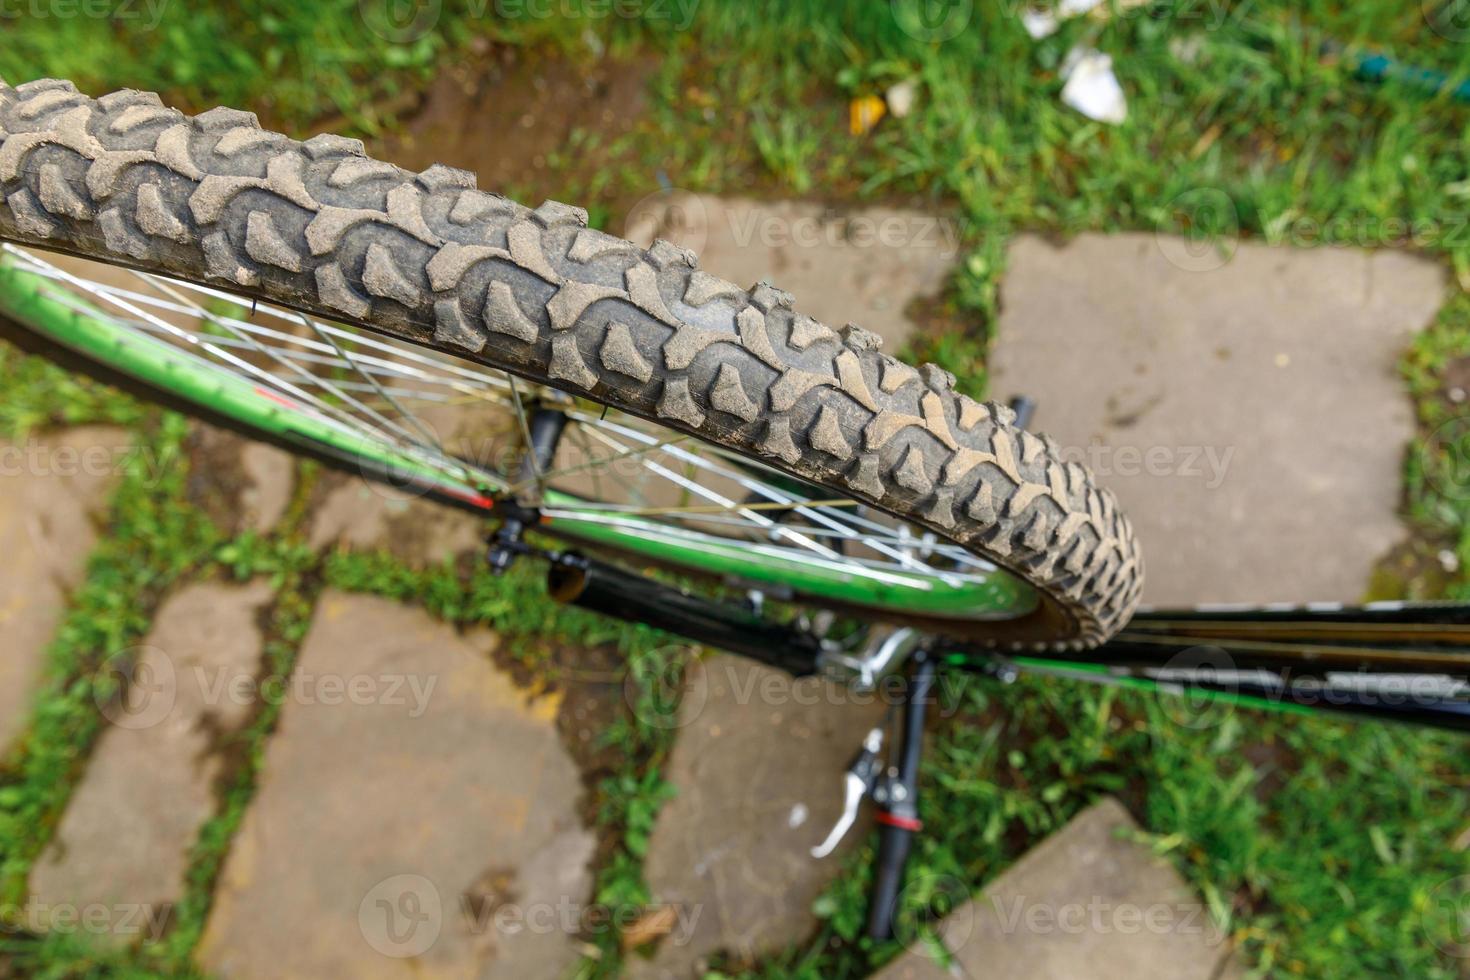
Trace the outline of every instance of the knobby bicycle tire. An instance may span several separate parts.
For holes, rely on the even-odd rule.
[[[1015,428],[1011,411],[957,393],[952,375],[930,364],[916,369],[879,351],[879,338],[852,323],[837,331],[795,310],[792,296],[765,281],[747,290],[699,270],[694,253],[661,240],[648,249],[587,227],[586,211],[551,201],[533,210],[477,188],[474,174],[436,164],[419,174],[367,157],[361,141],[325,134],[302,142],[262,129],[253,113],[220,107],[190,118],[153,95],[128,89],[91,100],[66,81],[42,80],[0,89],[0,238],[205,283],[409,340],[583,396],[711,442],[931,529],[1019,575],[1043,595],[1037,612],[1017,620],[985,624],[988,642],[1009,647],[1080,649],[1101,643],[1128,620],[1141,595],[1143,567],[1133,530],[1112,496],[1050,439]]]

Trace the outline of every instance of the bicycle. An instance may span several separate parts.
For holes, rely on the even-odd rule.
[[[885,728],[872,730],[848,771],[843,818],[814,853],[829,854],[868,796],[878,800],[882,839],[869,931],[887,937],[917,816],[917,777],[928,688],[939,668],[979,670],[1004,679],[1023,671],[1291,710],[1323,710],[1464,729],[1470,606],[1402,605],[1139,612],[1144,570],[1138,544],[1114,497],[1049,439],[1026,432],[1028,404],[982,404],[954,391],[954,377],[933,366],[914,368],[880,352],[878,338],[852,323],[836,330],[798,312],[791,296],[766,281],[747,290],[701,271],[692,253],[662,240],[648,250],[588,227],[586,211],[550,201],[533,210],[477,188],[472,174],[437,165],[417,175],[368,157],[360,141],[324,134],[301,143],[262,129],[253,114],[220,108],[189,118],[146,93],[125,90],[93,100],[62,80],[0,87],[0,330],[22,347],[181,411],[328,464],[475,513],[494,523],[485,560],[498,572],[523,559],[544,560],[555,599],[656,627],[798,673],[868,688],[900,670],[912,672],[896,764],[881,762]],[[488,452],[451,452],[436,432],[465,405],[492,435]],[[1399,705],[1384,692],[1426,677],[1430,692]]]

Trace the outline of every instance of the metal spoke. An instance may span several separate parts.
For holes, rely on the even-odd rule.
[[[670,447],[670,454],[701,468],[712,470],[751,491],[777,502],[796,502],[791,511],[830,528],[846,532],[849,540],[861,543],[894,559],[907,568],[943,577],[952,574],[920,562],[904,551],[894,549],[869,536],[853,533],[841,522],[819,510],[813,509],[813,505],[802,499],[738,473],[718,467],[699,456],[675,447]],[[629,437],[645,441],[652,438],[641,432],[603,420],[599,426],[610,428]]]
[[[399,388],[389,388],[398,396],[441,404],[455,404],[451,396]],[[334,359],[306,352],[283,352],[281,356],[303,363],[334,367],[338,362]],[[90,313],[95,312],[70,294],[47,293],[48,297],[79,313]],[[247,342],[233,337],[213,337],[210,342],[233,349],[255,350],[253,346]],[[127,326],[155,335],[161,335],[165,331],[150,322],[128,320]],[[362,383],[338,380],[336,384],[349,390],[375,392],[375,386]],[[313,379],[316,386],[321,384],[320,379]]]
[[[589,510],[622,515],[690,515],[723,514],[735,510],[757,512],[784,511],[803,505],[796,503],[766,502],[722,505],[682,505],[666,507],[642,507],[599,503],[586,505]],[[834,499],[832,500],[806,502],[807,506],[858,506],[857,501]]]
[[[546,516],[672,536],[696,549],[700,541],[731,543],[792,562],[853,569],[855,573],[912,587],[921,582],[958,584],[995,566],[955,543],[844,498],[808,499],[819,495],[786,489],[777,479],[780,472],[731,450],[620,412],[598,411],[555,389],[537,389],[533,399],[561,409],[569,419],[566,435],[585,455],[563,466],[536,457],[527,395],[516,377],[388,335],[321,320],[301,312],[250,301],[211,286],[132,271],[141,288],[92,282],[7,243],[3,249],[56,288],[45,294],[86,316],[106,315],[121,328],[163,343],[214,371],[245,378],[290,397],[300,410],[464,484],[518,494],[585,473],[596,499],[565,502],[544,510]],[[497,474],[451,454],[418,409],[482,404],[514,419],[528,456],[525,471]],[[249,305],[248,317],[230,314]],[[188,324],[207,324],[214,329],[195,330]],[[844,544],[861,550],[844,554]]]
[[[516,417],[524,440],[525,452],[525,459],[539,493],[544,491],[545,484],[540,471],[541,470],[537,447],[534,443],[519,391],[513,376],[507,373],[506,377],[509,381]]]
[[[710,501],[747,516],[759,525],[771,529],[772,533],[786,538],[816,553],[828,558],[841,558],[836,552],[784,526],[779,525],[712,490],[687,479],[644,457],[638,460],[640,465],[687,489],[691,492]],[[588,430],[592,436],[619,450],[629,448],[606,435],[599,427]],[[677,456],[682,454],[677,447],[671,446],[666,450]]]
[[[351,415],[336,409],[310,393],[232,354],[221,345],[214,343],[215,337],[205,340],[198,335],[169,323],[115,296],[106,300],[136,317],[143,319],[167,334],[182,340],[187,344],[207,351],[220,360],[267,384],[278,388],[324,415],[341,423],[345,417],[346,425],[370,428],[381,438],[398,446],[398,441]],[[56,270],[60,278],[86,291],[90,284],[61,270]]]
[[[386,373],[451,388],[476,400],[488,400],[476,386],[486,386],[509,390],[504,380],[420,353],[407,346],[398,346],[328,324],[317,323],[319,327],[330,335],[351,340],[354,344],[390,353],[400,361],[357,354],[357,360]],[[108,300],[116,298],[192,317],[207,318],[224,326],[296,346],[325,352],[333,350],[329,345],[247,321],[210,312],[182,297],[176,303],[151,294],[132,291],[116,286],[86,281],[81,286],[88,292]],[[53,280],[76,282],[67,273],[50,266],[41,267],[28,262],[29,270]],[[171,286],[202,292],[213,297],[234,301],[229,295],[196,284],[170,279]],[[423,364],[456,376],[448,379],[403,364],[402,360]],[[291,322],[267,306],[262,306],[260,311],[273,313],[277,319]],[[30,259],[28,255],[8,246],[6,251]],[[161,277],[146,275],[151,285]]]
[[[917,573],[908,573],[892,569],[892,565],[859,557],[847,557],[834,554],[831,558],[808,555],[801,556],[804,562],[830,568],[841,568],[873,580],[913,587],[920,581],[933,578],[935,573],[931,568]],[[604,515],[594,512],[549,508],[542,513],[551,520],[564,519],[648,533],[651,529],[648,523],[631,519],[618,515]],[[660,527],[657,532],[664,538],[682,538],[696,545],[705,536],[679,527]],[[756,553],[791,556],[791,548],[765,545],[755,542],[743,542],[742,546]]]
[[[682,434],[647,446],[633,448],[585,463],[552,470],[542,474],[543,481],[548,482],[553,479],[602,468],[615,462],[647,455],[673,445],[687,441],[690,437]],[[509,487],[507,492],[514,493],[531,485],[534,481],[522,481]],[[593,455],[590,451],[590,447],[586,447],[584,438],[584,446],[589,456]]]
[[[339,355],[350,364],[357,373],[366,379],[378,393],[428,441],[432,443],[438,451],[443,452],[442,441],[425,427],[417,416],[403,408],[398,402],[377,380],[373,375],[362,370],[349,354],[313,320],[302,314],[301,319],[322,339],[329,342]]]
[[[401,441],[458,469],[457,478],[469,480],[469,474],[463,463],[448,456],[433,440],[422,442],[397,423],[363,403],[328,380],[312,374],[294,362],[282,357],[273,350],[255,341],[248,332],[240,331],[224,323],[222,319],[200,308],[205,319],[230,331],[238,337],[250,343],[255,351],[305,378],[310,383],[317,383],[330,393],[398,435]],[[319,401],[315,397],[293,386],[278,377],[266,375],[273,378],[276,384],[300,396]],[[172,290],[164,283],[155,279],[149,284],[168,295]],[[133,275],[145,281],[150,281],[144,273],[133,271]]]

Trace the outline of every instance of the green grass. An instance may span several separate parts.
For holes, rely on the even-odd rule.
[[[246,104],[293,128],[339,114],[359,133],[387,126],[390,101],[483,39],[510,44],[553,44],[586,58],[588,33],[628,56],[658,58],[646,119],[613,144],[582,133],[550,163],[594,154],[606,167],[557,193],[593,209],[598,224],[617,224],[610,202],[652,191],[658,171],[679,188],[844,198],[913,198],[957,218],[967,251],[946,298],[947,332],[919,336],[912,353],[942,362],[978,390],[1009,237],[1017,232],[1134,229],[1231,234],[1279,243],[1411,247],[1447,263],[1460,289],[1403,362],[1418,407],[1421,438],[1406,464],[1406,509],[1426,550],[1456,552],[1460,569],[1428,585],[1411,569],[1391,590],[1470,596],[1470,494],[1461,493],[1470,435],[1443,426],[1461,412],[1443,396],[1446,374],[1470,350],[1469,111],[1442,95],[1357,79],[1349,59],[1319,57],[1322,42],[1381,49],[1409,62],[1470,78],[1470,46],[1434,34],[1417,3],[1268,0],[1235,6],[1218,26],[1205,3],[1154,4],[1102,25],[1092,41],[1113,56],[1130,100],[1131,120],[1114,129],[1089,122],[1059,104],[1057,69],[1067,49],[1093,29],[1081,21],[1036,44],[1000,5],[977,4],[967,32],[938,44],[906,34],[884,3],[704,1],[687,32],[662,19],[506,20],[472,13],[483,6],[451,0],[434,29],[406,45],[376,35],[353,0],[299,6],[274,0],[250,8],[170,4],[156,31],[86,18],[5,21],[0,77],[69,76],[95,92],[123,85],[162,90],[183,105]],[[980,885],[1101,793],[1119,793],[1262,971],[1309,976],[1455,976],[1455,961],[1436,952],[1432,939],[1453,934],[1432,889],[1470,869],[1459,850],[1468,757],[1460,740],[1402,730],[1236,713],[1202,732],[1175,725],[1166,708],[1135,695],[1029,681],[1008,689],[977,680],[965,690],[961,717],[936,730],[924,787],[925,835],[914,871]],[[71,607],[27,748],[0,776],[0,884],[11,897],[58,815],[95,729],[88,672],[97,649],[121,649],[142,631],[157,592],[207,565],[311,575],[282,543],[230,547],[124,487],[114,506],[111,529]],[[663,646],[650,635],[589,618],[559,619],[530,578],[466,582],[449,569],[410,571],[381,556],[334,557],[318,570],[331,584],[414,600],[451,621],[485,620],[519,635],[620,644],[636,673],[657,671]],[[641,847],[666,787],[657,776],[668,732],[631,724],[608,734],[629,749],[627,769],[599,789],[598,822],[624,832],[597,879],[600,897],[642,902]],[[117,421],[175,439],[136,406],[0,350],[0,421],[11,434],[48,422]],[[811,943],[748,969],[756,975],[818,977],[867,968],[895,953],[859,939],[870,843],[818,903],[824,929]],[[249,769],[196,848],[187,922],[201,922],[213,873],[252,785]],[[857,139],[846,133],[845,101],[906,78],[920,85],[916,112]],[[36,975],[121,975],[129,967],[47,940]],[[306,610],[279,607],[282,669]],[[181,969],[192,934],[183,928],[159,964]],[[586,972],[611,973],[619,953],[610,939]]]
[[[49,838],[103,719],[97,708],[116,692],[120,672],[148,627],[150,615],[162,593],[190,571],[214,543],[213,532],[190,511],[171,506],[181,495],[182,466],[164,466],[162,484],[138,468],[123,475],[112,506],[108,531],[89,563],[84,584],[71,598],[68,613],[51,648],[44,683],[29,731],[0,768],[0,902],[17,903],[24,901],[26,872]],[[151,432],[149,447],[165,460],[177,460],[183,421],[171,417]]]
[[[553,646],[614,646],[634,678],[624,688],[635,700],[601,738],[618,749],[619,768],[596,787],[591,804],[598,828],[613,843],[597,872],[595,901],[622,908],[651,902],[640,868],[659,803],[672,792],[658,774],[675,730],[656,721],[671,708],[660,701],[687,650],[665,634],[559,606],[546,597],[540,572],[523,564],[500,579],[481,569],[466,576],[449,563],[426,569],[408,567],[386,553],[312,552],[303,543],[300,524],[315,468],[304,463],[294,499],[282,524],[266,539],[250,533],[228,540],[187,498],[188,465],[180,452],[186,423],[178,416],[142,408],[98,385],[65,377],[43,362],[18,359],[10,347],[0,349],[0,381],[10,381],[20,401],[40,405],[45,386],[68,395],[52,415],[27,416],[32,424],[138,419],[137,432],[165,465],[163,482],[143,468],[125,473],[114,493],[108,534],[94,555],[51,652],[45,685],[36,697],[29,730],[0,766],[0,964],[37,978],[195,976],[191,958],[205,927],[217,878],[254,793],[268,740],[279,719],[281,702],[266,700],[228,747],[238,761],[219,790],[216,809],[189,850],[184,893],[161,940],[123,951],[101,949],[84,935],[27,933],[7,912],[25,906],[27,875],[51,837],[104,724],[97,705],[108,703],[164,594],[194,580],[268,578],[276,595],[267,617],[265,664],[273,676],[289,677],[321,588],[332,587],[413,602],[447,622],[488,625],[497,631],[538,684],[555,684],[558,678],[550,659]],[[615,975],[622,955],[616,934],[602,933],[579,975],[589,978]]]
[[[990,881],[1030,845],[1060,827],[1098,794],[1117,794],[1152,832],[1142,839],[1180,867],[1251,964],[1273,975],[1455,977],[1458,968],[1433,943],[1456,943],[1458,924],[1432,896],[1435,886],[1470,872],[1470,859],[1450,846],[1466,825],[1459,803],[1470,768],[1461,738],[1392,727],[1297,719],[1237,708],[1211,715],[1212,724],[1188,728],[1177,706],[1141,694],[1026,680],[1011,688],[977,678],[960,689],[955,716],[933,731],[921,789],[921,815],[926,824],[909,874],[943,899],[953,899],[954,884]],[[895,943],[875,948],[862,936],[865,887],[874,853],[871,839],[818,904],[826,927],[813,941],[744,975],[813,978],[859,973],[901,951]],[[929,894],[909,905],[910,935],[923,936]]]

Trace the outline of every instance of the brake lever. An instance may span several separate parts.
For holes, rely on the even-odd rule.
[[[811,856],[818,859],[824,858],[834,851],[854,824],[864,798],[871,794],[882,767],[879,755],[884,739],[884,729],[880,726],[872,729],[865,737],[861,749],[849,766],[844,779],[844,800],[841,814],[824,841],[810,850]]]

